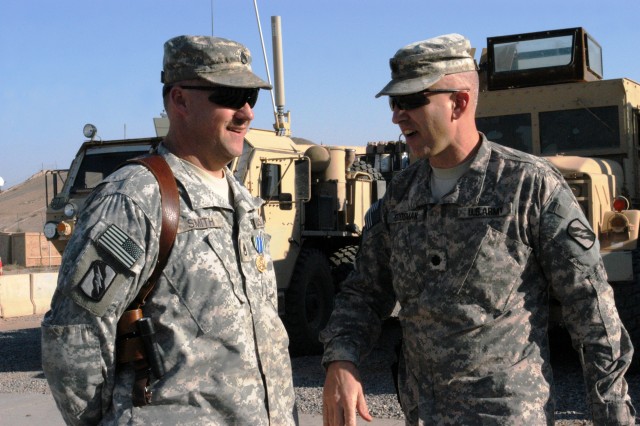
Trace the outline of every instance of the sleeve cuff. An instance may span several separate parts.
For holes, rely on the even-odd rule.
[[[335,339],[326,344],[322,359],[322,364],[325,369],[331,362],[338,361],[349,361],[358,366],[360,361],[357,348],[353,344],[345,342],[340,342]]]

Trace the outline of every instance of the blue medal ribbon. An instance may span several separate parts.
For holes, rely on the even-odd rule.
[[[260,231],[257,235],[252,238],[254,246],[256,250],[259,254],[262,254],[264,250],[264,239],[262,231]]]

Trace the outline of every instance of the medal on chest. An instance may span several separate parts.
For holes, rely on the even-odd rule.
[[[261,230],[258,234],[252,237],[253,244],[258,254],[255,261],[256,266],[259,272],[262,273],[267,269],[267,263],[263,253],[264,251],[264,236]]]

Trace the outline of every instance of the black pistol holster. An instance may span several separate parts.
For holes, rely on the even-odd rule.
[[[141,288],[137,296],[121,317],[117,325],[116,350],[117,365],[132,363],[135,370],[135,380],[132,392],[133,406],[143,406],[151,403],[151,393],[149,389],[151,373],[158,380],[164,375],[164,366],[157,344],[152,319],[143,317],[143,308],[146,298],[150,295],[168,260],[177,233],[179,214],[179,198],[178,189],[172,171],[162,156],[158,155],[130,159],[128,163],[139,163],[148,168],[157,179],[160,189],[162,216],[158,257],[154,268],[148,280]]]

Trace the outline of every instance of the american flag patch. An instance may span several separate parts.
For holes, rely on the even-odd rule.
[[[98,244],[108,252],[125,267],[130,268],[143,253],[143,250],[135,243],[119,228],[115,225],[110,225],[98,239]]]

